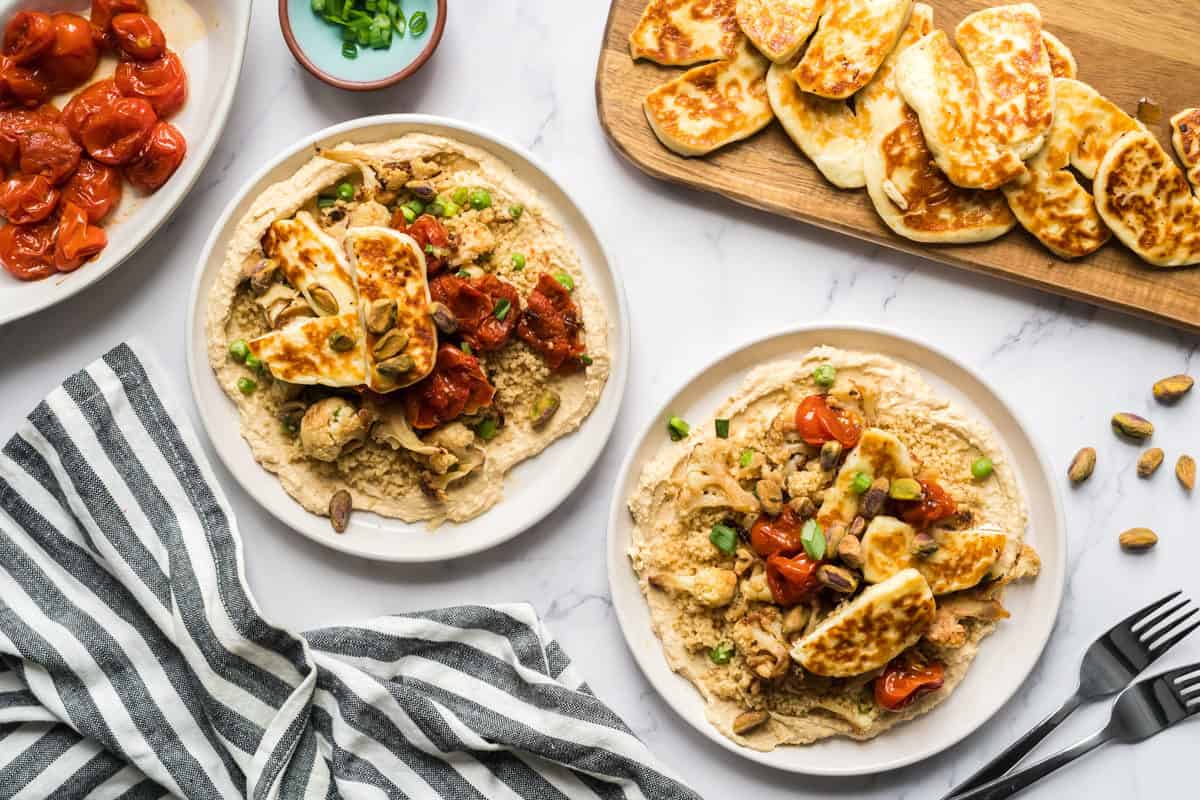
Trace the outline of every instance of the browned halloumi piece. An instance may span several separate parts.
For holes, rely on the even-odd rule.
[[[776,63],[790,62],[795,58],[812,33],[829,0],[737,0],[736,17],[742,31],[765,57]]]
[[[770,67],[767,78],[768,97],[773,111],[791,140],[814,164],[826,179],[839,188],[853,189],[865,186],[863,162],[870,127],[867,115],[840,100],[831,100],[801,91],[792,76],[789,65],[776,63]]]
[[[426,259],[419,245],[409,236],[388,227],[365,226],[352,228],[347,233],[344,244],[353,269],[365,346],[365,361],[366,386],[377,392],[386,393],[417,382],[432,372],[436,360],[437,332],[429,311],[431,300],[426,273]],[[390,322],[386,329],[378,322],[381,318]],[[412,364],[399,372],[395,365],[403,365]]]
[[[644,107],[646,116],[655,134],[666,147],[683,156],[700,156],[752,135],[770,123],[774,116],[767,96],[766,77],[770,62],[744,39],[733,58],[696,67],[656,88],[645,98]]]
[[[965,590],[975,586],[987,576],[1005,548],[1007,537],[1002,531],[989,528],[970,530],[935,530],[931,534],[938,546],[934,552],[925,555],[917,554],[914,549],[915,528],[893,517],[877,516],[871,521],[862,539],[863,576],[868,583],[879,583],[906,569],[916,569],[927,581],[934,596]]]
[[[831,99],[847,99],[871,81],[881,65],[894,48],[906,26],[912,10],[913,0],[830,0],[816,32],[792,75],[801,90]]]
[[[299,291],[317,314],[323,316],[337,315],[356,311],[356,294],[348,263],[337,241],[323,230],[308,211],[300,211],[292,219],[278,220],[272,224],[263,238],[262,244],[265,255],[277,261],[288,282]]]
[[[1200,192],[1200,108],[1188,108],[1173,116],[1170,121],[1172,128],[1172,142],[1178,156],[1183,164],[1190,183]]]
[[[1027,165],[1028,173],[1002,188],[1009,206],[1021,224],[1055,254],[1064,259],[1080,258],[1097,250],[1111,238],[1111,233],[1098,212],[1092,196],[1079,182],[1068,166],[1073,166],[1087,178],[1094,178],[1099,159],[1123,133],[1140,129],[1139,123],[1088,85],[1072,79],[1055,79],[1056,110],[1054,121],[1046,145]]]
[[[917,115],[903,101],[895,85],[895,63],[904,50],[933,30],[933,9],[924,3],[915,3],[911,20],[896,49],[880,69],[875,79],[856,99],[856,109],[869,119],[871,130],[864,158],[864,172],[870,197],[882,220],[897,234],[914,241],[936,243],[965,243],[991,240],[1008,232],[1016,223],[999,192],[964,189],[952,184],[936,165],[925,141]]]
[[[1041,33],[1043,45],[1046,49],[1052,74],[1056,78],[1066,78],[1075,79],[1078,75],[1078,69],[1077,62],[1073,53],[1057,36],[1043,29]]]
[[[1200,264],[1200,200],[1194,194],[1184,174],[1152,133],[1143,129],[1124,133],[1103,157],[1095,176],[1094,189],[1097,208],[1104,221],[1120,240],[1146,262],[1157,267],[1175,267]]]
[[[858,514],[861,496],[851,488],[857,473],[864,473],[875,478],[910,478],[914,475],[915,464],[903,442],[892,433],[876,428],[867,428],[862,434],[858,443],[849,453],[835,478],[832,486],[827,489],[817,516],[818,523],[827,528],[837,523],[848,526]]]
[[[365,382],[365,350],[357,311],[338,315],[308,318],[251,340],[247,344],[251,353],[265,363],[274,377],[288,383],[337,387],[362,386]]]
[[[633,59],[643,58],[667,66],[687,66],[726,58],[735,50],[742,37],[735,14],[736,0],[650,0],[630,36],[630,48]]]

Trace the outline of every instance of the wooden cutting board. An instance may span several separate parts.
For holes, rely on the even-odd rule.
[[[597,70],[596,89],[600,120],[613,145],[640,169],[655,177],[723,195],[740,203],[977,272],[981,272],[1200,332],[1200,267],[1161,271],[1147,266],[1115,240],[1090,257],[1070,263],[1057,258],[1020,227],[993,243],[963,246],[935,246],[913,243],[894,234],[879,220],[865,192],[838,190],[829,184],[791,142],[776,121],[755,136],[703,158],[686,159],[667,150],[656,139],[644,117],[641,101],[650,90],[682,71],[642,61],[631,61],[627,39],[648,0],[613,0]],[[1149,97],[1164,109],[1162,124],[1150,126],[1169,149],[1169,117],[1183,107],[1200,105],[1200,0],[1037,0],[1047,29],[1058,35],[1076,54],[1081,78],[1131,113],[1136,113],[1140,97]],[[977,0],[927,0],[935,8],[935,25],[950,31],[969,12],[1000,3]]]

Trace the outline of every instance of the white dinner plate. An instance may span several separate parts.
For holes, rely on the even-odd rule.
[[[628,314],[622,284],[593,229],[569,195],[534,157],[514,144],[465,123],[427,115],[399,114],[357,119],[325,129],[296,143],[253,176],[228,204],[203,250],[191,294],[187,327],[187,352],[190,383],[204,425],[220,458],[250,495],[289,527],[328,547],[372,559],[401,562],[439,561],[471,554],[507,541],[541,520],[564,500],[591,469],[612,432],[626,384],[629,343]],[[310,514],[286,493],[275,476],[258,465],[240,432],[236,408],[220,387],[208,363],[205,328],[207,298],[219,272],[230,235],[250,204],[266,187],[289,176],[313,156],[314,147],[331,147],[340,143],[381,141],[414,132],[442,135],[488,151],[512,169],[518,177],[540,195],[578,253],[584,276],[598,295],[608,318],[608,342],[612,368],[596,408],[576,431],[551,444],[545,451],[513,468],[505,478],[503,499],[489,511],[466,523],[448,523],[431,532],[424,523],[411,524],[356,510],[345,533],[335,534],[326,517]]]
[[[1065,525],[1059,499],[1045,462],[1018,417],[977,373],[929,345],[881,328],[841,324],[803,326],[734,349],[698,374],[667,400],[640,435],[621,468],[610,513],[607,546],[609,581],[616,613],[627,642],[640,668],[667,703],[695,728],[722,747],[752,761],[791,772],[815,775],[863,775],[893,769],[927,758],[957,743],[991,717],[1012,697],[1033,669],[1054,627],[1065,585],[1066,548]],[[628,558],[632,521],[627,505],[645,465],[667,440],[666,419],[672,413],[696,422],[710,419],[719,405],[735,392],[753,367],[800,356],[818,344],[878,353],[917,369],[940,396],[956,401],[965,412],[990,424],[999,439],[1024,494],[1031,520],[1025,538],[1040,554],[1044,566],[1038,579],[1009,586],[1004,603],[1013,615],[985,640],[965,679],[949,697],[930,712],[864,743],[836,738],[805,747],[788,746],[764,753],[739,746],[716,731],[706,719],[701,694],[686,680],[671,671],[651,626],[649,611]]]
[[[126,183],[120,205],[103,225],[109,242],[98,257],[70,273],[53,275],[41,281],[21,282],[0,268],[0,325],[41,310],[70,297],[108,275],[140,248],[173,213],[201,174],[224,128],[241,70],[250,19],[250,0],[149,0],[150,11],[163,25],[169,47],[177,46],[188,75],[189,96],[183,109],[169,120],[186,136],[188,151],[184,161],[168,182],[158,191],[146,197],[135,197],[135,190]],[[83,0],[23,0],[19,2],[0,2],[0,26],[18,11],[26,9],[85,12],[91,5]],[[197,27],[195,15],[179,11],[181,4],[197,14],[203,26]]]

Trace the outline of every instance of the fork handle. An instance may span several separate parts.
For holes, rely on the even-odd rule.
[[[969,790],[981,786],[1001,777],[1015,767],[1018,763],[1081,705],[1082,699],[1077,691],[1059,709],[1043,720],[974,774],[953,788],[942,800],[948,800]]]
[[[1102,745],[1110,739],[1106,730],[1100,732],[1070,748],[1059,752],[1023,770],[1004,776],[964,793],[952,795],[948,800],[1002,800],[1009,798],[1069,763]]]

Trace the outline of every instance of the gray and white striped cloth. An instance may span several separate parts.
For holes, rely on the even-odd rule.
[[[529,605],[467,606],[390,617],[296,635],[263,619],[246,585],[237,525],[184,415],[154,387],[158,377],[124,344],[67,380],[37,407],[0,453],[0,742],[0,798],[264,798],[699,798],[664,769],[614,712],[593,696]]]

